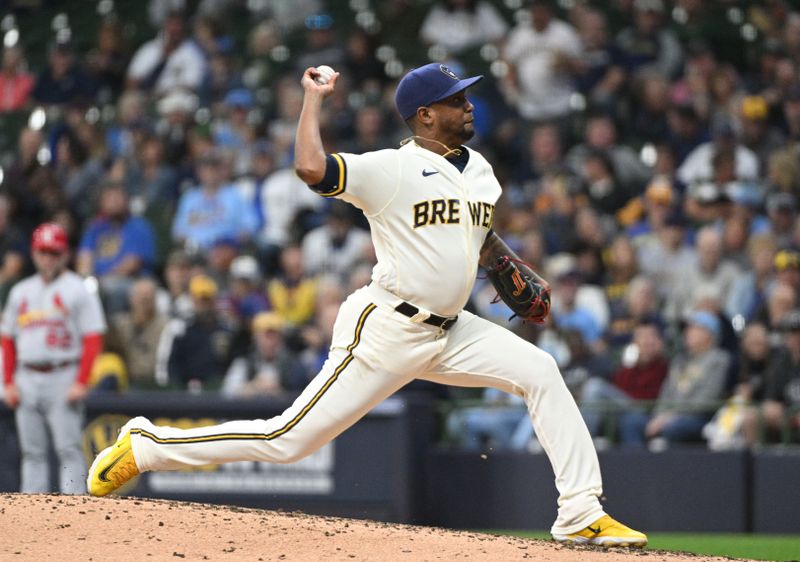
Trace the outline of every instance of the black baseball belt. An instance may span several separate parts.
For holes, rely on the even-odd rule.
[[[450,317],[444,317],[432,314],[422,322],[448,331],[458,320],[458,316]],[[396,311],[410,318],[419,313],[419,308],[407,302],[404,301],[395,307]]]

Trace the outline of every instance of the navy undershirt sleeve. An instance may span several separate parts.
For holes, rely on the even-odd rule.
[[[343,160],[339,157],[337,157],[329,153],[326,157],[326,166],[325,173],[322,180],[318,183],[313,185],[309,185],[310,189],[324,196],[332,196],[341,193],[344,189],[344,178],[342,177],[344,166]]]

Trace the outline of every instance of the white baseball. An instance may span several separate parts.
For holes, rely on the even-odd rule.
[[[313,80],[319,85],[323,85],[328,83],[333,76],[335,72],[330,66],[325,65],[321,65],[315,68],[319,74]]]

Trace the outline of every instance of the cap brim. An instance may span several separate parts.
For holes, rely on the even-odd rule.
[[[450,88],[443,93],[436,99],[431,101],[431,103],[436,103],[443,100],[452,95],[464,90],[483,79],[483,75],[473,77],[467,78],[458,81]]]

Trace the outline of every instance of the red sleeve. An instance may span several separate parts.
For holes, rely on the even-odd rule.
[[[92,367],[95,360],[101,351],[103,346],[103,334],[91,333],[93,334],[86,334],[83,338],[83,349],[76,382],[87,385],[90,377]]]
[[[13,338],[7,337],[2,337],[3,376],[5,385],[12,384],[16,365],[16,350]]]

